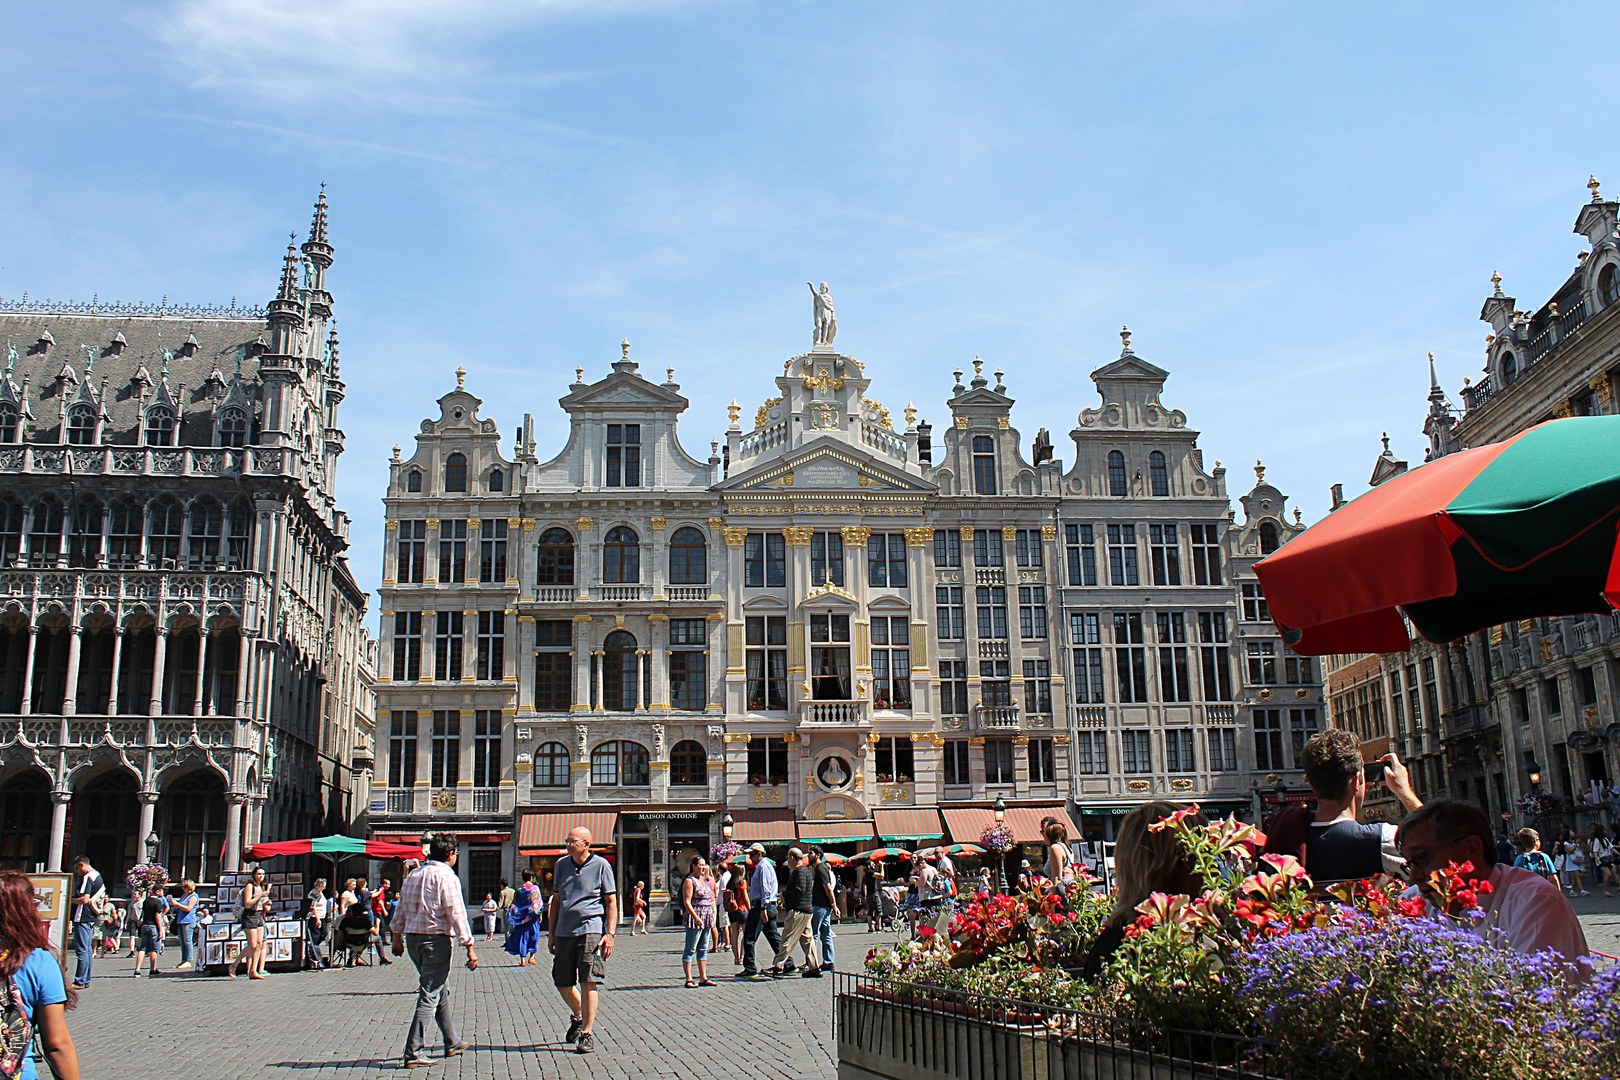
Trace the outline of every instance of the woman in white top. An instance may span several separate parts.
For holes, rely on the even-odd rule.
[[[1564,879],[1564,884],[1571,896],[1587,896],[1584,886],[1583,876],[1585,868],[1585,861],[1583,848],[1572,826],[1564,826],[1556,847],[1557,865]]]
[[[1598,876],[1603,887],[1605,897],[1612,896],[1611,887],[1620,876],[1620,867],[1616,866],[1618,852],[1604,825],[1597,823],[1591,827],[1590,847],[1593,863],[1593,873]]]
[[[1056,817],[1050,816],[1042,820],[1042,834],[1048,846],[1048,854],[1044,871],[1054,888],[1063,891],[1074,879],[1071,854],[1067,845],[1067,829],[1063,822]]]

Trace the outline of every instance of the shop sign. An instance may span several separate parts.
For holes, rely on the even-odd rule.
[[[710,815],[706,813],[662,812],[649,812],[621,813],[621,821],[628,825],[636,825],[646,822],[655,821],[701,823],[705,821]]]

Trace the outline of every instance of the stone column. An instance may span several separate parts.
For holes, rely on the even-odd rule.
[[[247,635],[244,628],[239,628],[238,634],[237,669],[237,687],[233,715],[239,718],[248,717],[248,703],[251,685],[250,676],[254,651],[251,640]]]
[[[159,797],[157,792],[143,791],[138,793],[140,807],[139,814],[138,844],[143,855],[140,861],[145,861],[144,856],[146,839],[153,831],[155,816],[155,805]]]
[[[742,609],[745,547],[748,531],[746,527],[721,525],[722,519],[710,519],[711,529],[720,526],[726,547],[726,579],[724,620],[726,625],[726,648],[722,654],[711,651],[711,663],[723,655],[726,663],[724,674],[726,686],[723,710],[742,715],[746,710],[746,679],[745,622]]]
[[[66,843],[66,829],[68,809],[72,799],[72,793],[64,791],[51,791],[52,811],[50,845],[47,854],[46,871],[52,873],[58,873],[62,871],[63,854]]]
[[[79,676],[82,640],[82,626],[75,625],[70,628],[70,632],[64,689],[60,712],[64,716],[76,714],[77,704],[77,687]]]
[[[799,701],[811,698],[811,687],[807,677],[809,655],[805,621],[799,601],[811,581],[809,548],[814,529],[810,526],[787,526],[782,529],[787,549],[785,572],[788,600],[788,707],[790,712],[797,711]]]
[[[105,713],[109,716],[117,715],[117,705],[120,686],[120,669],[122,661],[122,643],[126,634],[122,627],[116,624],[113,629],[114,641],[109,699]]]
[[[929,632],[928,614],[933,600],[932,586],[927,577],[927,553],[932,541],[932,529],[928,527],[908,527],[904,529],[907,545],[907,571],[912,601],[910,632],[911,679],[914,715],[938,718],[936,685],[937,681],[932,658],[928,650]]]
[[[650,628],[650,647],[647,651],[651,655],[650,670],[649,708],[653,710],[668,710],[671,706],[671,698],[668,668],[669,619],[666,614],[656,613],[649,616]]]
[[[651,573],[645,576],[652,589],[652,600],[667,600],[667,516],[654,516],[650,518],[651,529],[644,549],[650,562]]]
[[[204,715],[204,700],[205,692],[212,690],[207,677],[208,660],[213,650],[211,645],[214,635],[199,624],[198,667],[195,682],[195,690],[193,708],[193,715],[199,717]],[[209,715],[213,714],[213,708],[210,704]]]
[[[224,860],[224,869],[233,872],[240,870],[242,847],[241,842],[243,815],[243,809],[247,796],[230,792],[226,797],[227,803],[226,839]]]
[[[149,709],[149,716],[154,717],[160,716],[163,705],[163,681],[166,663],[166,653],[168,632],[167,628],[154,625],[155,642],[154,646],[153,679]]]
[[[576,536],[575,586],[578,600],[588,602],[590,583],[600,581],[601,542],[589,536],[594,528],[594,518],[582,516],[576,519]]]
[[[604,708],[605,700],[603,696],[603,671],[605,655],[605,650],[592,650],[590,655],[595,658],[593,680],[593,699],[594,707],[599,710]]]
[[[646,698],[644,692],[644,681],[646,666],[643,658],[649,654],[647,649],[636,649],[634,653],[635,676],[634,681],[633,701],[634,711],[639,712],[646,712]]]
[[[513,684],[514,691],[519,680],[516,664],[516,659],[519,654],[520,640],[518,617],[515,609],[507,609],[502,613],[503,629],[503,652],[500,678],[503,683]]]
[[[20,707],[20,714],[28,716],[32,712],[31,701],[34,665],[39,629],[38,625],[30,624],[28,631],[28,639],[25,651],[25,658]]]
[[[868,697],[859,688],[863,683],[870,689],[872,683],[870,617],[867,607],[869,541],[871,529],[865,526],[842,526],[840,531],[844,544],[846,581],[849,589],[856,597],[859,605],[852,618],[852,647],[854,684],[851,690],[852,696],[859,698]]]
[[[726,654],[726,643],[722,635],[726,625],[725,616],[720,612],[710,612],[706,617],[706,670],[705,712],[723,714],[726,710],[724,695],[724,685],[721,680],[720,661]],[[742,655],[743,646],[738,645],[737,655]]]
[[[590,711],[592,700],[591,646],[592,642],[591,616],[586,615],[575,615],[573,623],[574,648],[570,655],[574,661],[574,676],[572,682],[572,703],[570,711]]]
[[[463,611],[463,632],[462,636],[463,660],[460,682],[477,682],[477,663],[479,611]]]

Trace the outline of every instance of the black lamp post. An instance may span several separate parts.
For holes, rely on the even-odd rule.
[[[721,829],[723,837],[726,841],[730,841],[732,837],[734,828],[734,823],[732,815],[728,812],[723,817],[721,823]]]
[[[1007,852],[998,852],[996,863],[997,867],[996,888],[998,893],[1005,893],[1005,863],[1007,856]],[[999,794],[993,806],[994,821],[996,825],[1001,825],[1004,821],[1006,806],[1003,798]]]

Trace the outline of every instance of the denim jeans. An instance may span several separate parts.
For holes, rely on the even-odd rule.
[[[73,982],[77,986],[85,986],[90,982],[93,959],[93,939],[94,923],[89,920],[73,923],[74,939],[74,947],[77,959],[77,964]]]
[[[180,963],[194,963],[194,953],[196,946],[198,924],[192,923],[177,923],[176,928],[181,956]]]
[[[694,928],[685,928],[685,943],[682,959],[683,964],[706,961],[711,940],[712,927],[704,925]]]
[[[811,930],[813,939],[820,952],[820,963],[825,967],[834,966],[833,921],[834,909],[827,907],[813,907],[811,917]]]
[[[457,1042],[449,996],[445,989],[452,958],[452,941],[449,935],[406,934],[406,950],[419,972],[418,998],[404,1049],[405,1060],[426,1055],[426,1032],[430,1023],[437,1022],[446,1049]]]

